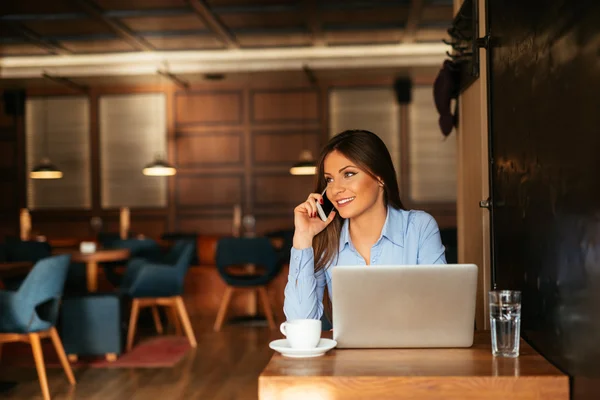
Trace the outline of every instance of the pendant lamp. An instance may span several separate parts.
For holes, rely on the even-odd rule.
[[[48,115],[47,99],[44,97],[44,103],[43,126],[44,131],[43,135],[43,147],[44,155],[38,164],[34,165],[30,173],[30,179],[59,179],[63,177],[62,171],[55,165],[51,162],[48,156],[49,154],[47,133],[47,113]]]
[[[308,150],[303,150],[300,156],[299,162],[295,163],[290,169],[290,174],[295,175],[316,175],[316,165],[311,152]]]
[[[147,176],[172,176],[176,174],[176,168],[165,160],[159,156],[157,156],[154,161],[150,163],[143,168],[143,174]]]

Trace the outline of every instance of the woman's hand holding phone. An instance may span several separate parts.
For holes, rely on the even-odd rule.
[[[306,201],[297,206],[294,210],[295,231],[293,241],[293,247],[297,249],[302,249],[311,247],[313,238],[327,227],[333,220],[335,216],[335,211],[331,212],[325,222],[319,217],[319,213],[317,207],[317,202],[323,202],[323,195],[316,193],[311,193]]]

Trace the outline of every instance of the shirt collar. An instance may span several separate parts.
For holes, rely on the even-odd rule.
[[[381,237],[384,237],[396,245],[403,247],[404,245],[404,218],[401,210],[397,210],[390,206],[388,206],[386,219],[382,230]],[[341,252],[350,241],[349,230],[349,220],[345,218],[340,234],[339,251]]]

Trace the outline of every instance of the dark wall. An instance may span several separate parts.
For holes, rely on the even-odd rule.
[[[489,0],[490,26],[494,43],[491,66],[493,154],[494,216],[495,247],[498,288],[523,289],[523,335],[544,355],[572,377],[572,394],[574,399],[600,399],[600,328],[600,2],[596,0],[549,0],[543,1]]]
[[[17,102],[11,101],[14,97],[3,95],[7,92],[0,92],[0,243],[7,236],[18,236],[19,232],[19,193],[21,189],[18,179],[20,159],[20,149],[21,145],[18,134],[19,127],[22,123],[22,116],[17,115],[15,108],[18,108]]]

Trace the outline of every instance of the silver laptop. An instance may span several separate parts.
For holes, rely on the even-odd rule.
[[[477,281],[477,266],[473,264],[448,264],[444,265],[333,266],[332,276],[333,336],[338,348],[420,348],[443,347],[470,347],[473,343]]]

